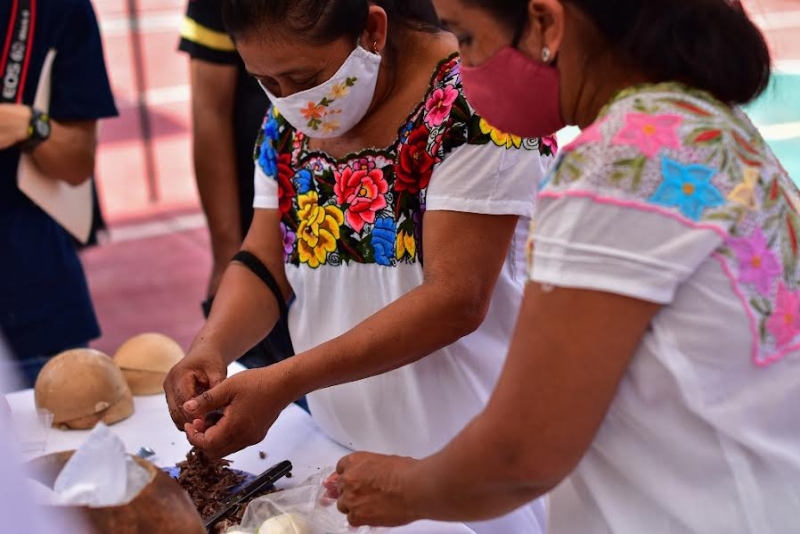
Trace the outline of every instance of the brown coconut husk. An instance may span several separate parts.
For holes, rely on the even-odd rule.
[[[93,530],[92,534],[207,534],[203,523],[190,498],[172,478],[154,465],[137,457],[132,457],[137,463],[147,469],[152,476],[150,483],[128,504],[105,507],[71,506],[66,508],[81,515]],[[58,475],[74,452],[68,451],[51,454],[34,460],[28,463],[35,479],[52,488]]]

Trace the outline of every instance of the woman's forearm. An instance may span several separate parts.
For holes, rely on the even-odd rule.
[[[482,521],[504,515],[550,491],[554,485],[545,481],[533,482],[525,467],[523,447],[491,421],[487,421],[487,415],[483,414],[471,422],[444,450],[419,462],[415,470],[415,476],[409,480],[409,498],[420,518],[444,521]]]
[[[364,321],[346,333],[284,362],[288,366],[298,395],[303,395],[316,390],[385,373],[416,361],[454,342],[478,328],[484,318],[485,310],[474,304],[474,299],[462,297],[448,288],[423,284]]]
[[[196,337],[192,345],[192,350],[202,347],[210,349],[220,354],[227,364],[232,363],[264,338],[273,328],[279,317],[279,309],[276,299],[264,283],[244,266],[234,262],[228,267],[206,323]]]

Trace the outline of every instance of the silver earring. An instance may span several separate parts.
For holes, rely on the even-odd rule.
[[[374,41],[373,46],[373,53],[377,54],[379,53],[378,49],[378,45],[377,41]]]
[[[545,63],[549,63],[551,57],[551,53],[550,49],[546,46],[542,48],[542,61]]]

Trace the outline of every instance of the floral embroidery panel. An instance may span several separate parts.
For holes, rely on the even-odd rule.
[[[691,90],[678,84],[660,84],[631,89],[622,93],[602,112],[598,120],[563,150],[540,189],[541,198],[573,196],[589,197],[596,201],[657,213],[679,221],[689,228],[712,230],[722,237],[722,244],[714,254],[726,273],[748,316],[754,338],[752,357],[755,365],[764,366],[779,360],[800,346],[800,219],[797,208],[800,202],[797,189],[768,149],[755,128],[741,112],[731,110],[704,93]]]
[[[463,144],[492,145],[509,150],[537,150],[543,155],[553,155],[557,148],[554,138],[525,139],[500,132],[474,113],[463,96],[459,75],[460,59],[453,57],[441,63],[433,76],[428,94],[399,130],[396,142],[390,147],[380,150],[369,149],[339,159],[308,149],[308,138],[293,129],[275,109],[269,110],[257,144],[255,158],[265,175],[277,181],[285,263],[316,269],[322,266],[340,266],[352,263],[374,264],[385,267],[416,263],[422,257],[422,225],[427,189],[437,165]],[[323,120],[326,105],[309,103],[308,120]]]

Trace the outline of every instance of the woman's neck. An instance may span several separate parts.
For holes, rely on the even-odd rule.
[[[634,85],[648,82],[647,78],[639,72],[629,69],[625,69],[617,65],[609,65],[605,62],[599,62],[594,69],[590,70],[584,80],[578,97],[573,116],[573,121],[579,128],[584,129],[595,122],[602,109],[621,91]]]
[[[445,32],[431,33],[407,29],[402,29],[396,40],[394,49],[386,49],[382,68],[379,76],[376,97],[373,101],[373,107],[377,107],[394,97],[396,92],[401,91],[404,87],[400,80],[411,80],[420,73],[420,66],[436,63],[446,56],[458,50],[458,44],[454,37]]]

